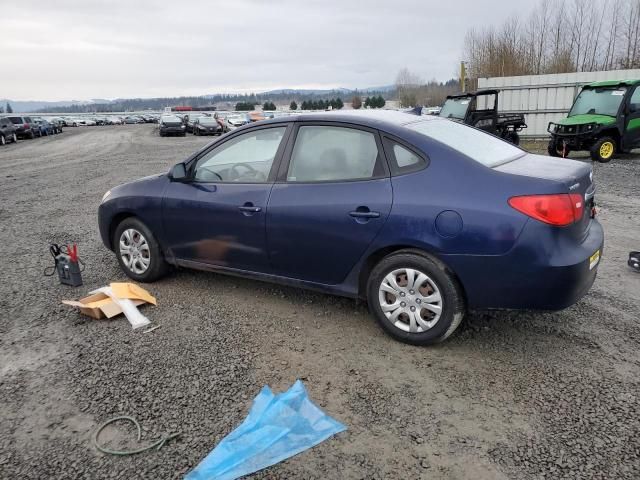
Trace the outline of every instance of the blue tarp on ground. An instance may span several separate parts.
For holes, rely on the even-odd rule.
[[[212,452],[204,458],[196,468],[187,474],[185,480],[232,480],[275,464],[316,445],[337,433],[346,430],[345,426],[327,415],[308,398],[307,391],[299,379],[288,391],[275,396],[268,386],[264,386],[254,401],[249,414],[242,424],[221,441]]]

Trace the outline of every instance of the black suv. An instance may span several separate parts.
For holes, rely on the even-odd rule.
[[[18,138],[28,138],[32,139],[37,136],[40,137],[41,133],[39,126],[29,117],[24,117],[12,116],[8,117],[14,126],[16,130],[15,132]]]
[[[6,117],[0,117],[0,145],[4,145],[10,142],[17,142],[16,130],[12,122]]]

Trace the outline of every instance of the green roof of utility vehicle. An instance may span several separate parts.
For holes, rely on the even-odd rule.
[[[622,80],[602,81],[591,83],[584,86],[587,87],[591,87],[595,88],[600,87],[604,87],[627,86],[632,86],[640,84],[640,78],[635,80]]]

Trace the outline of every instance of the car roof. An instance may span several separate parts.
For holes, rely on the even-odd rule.
[[[595,82],[585,85],[585,87],[604,87],[627,86],[632,86],[640,84],[640,79],[631,79],[629,80],[617,80],[603,81]]]
[[[438,117],[429,115],[425,116],[420,116],[399,111],[371,109],[372,110],[356,110],[319,112],[299,114],[282,117],[277,117],[254,123],[254,125],[258,123],[262,125],[271,123],[294,122],[325,122],[332,121],[346,123],[352,123],[373,128],[387,128],[399,127],[422,121],[446,121]]]

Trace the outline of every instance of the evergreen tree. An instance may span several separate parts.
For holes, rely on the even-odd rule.
[[[386,102],[384,98],[380,95],[378,97],[378,108],[383,108],[385,106]]]
[[[338,109],[342,109],[344,105],[343,100],[342,102],[341,98],[337,98],[336,103],[337,110]]]
[[[294,111],[297,110],[298,107],[296,102],[294,101],[293,100],[290,104],[290,110]]]
[[[10,104],[9,103],[9,102],[6,103],[6,107],[5,109],[6,113],[13,113],[13,110]]]

